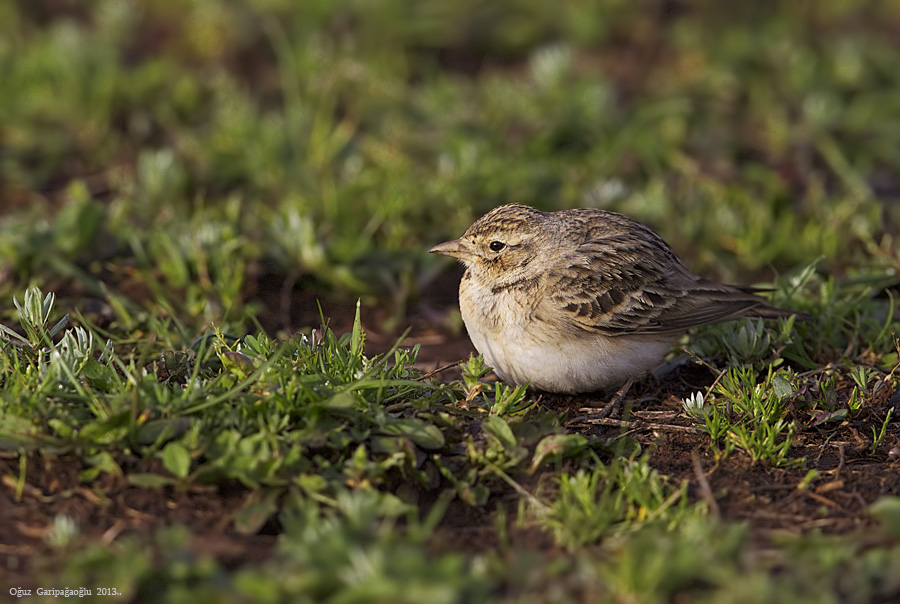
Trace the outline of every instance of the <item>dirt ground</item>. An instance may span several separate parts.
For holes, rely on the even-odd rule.
[[[793,416],[804,428],[795,440],[793,455],[807,458],[806,467],[777,468],[761,463],[753,464],[745,454],[736,453],[720,463],[711,456],[707,438],[681,414],[681,397],[709,387],[716,377],[708,369],[687,362],[662,378],[649,378],[631,387],[625,407],[602,419],[597,414],[614,393],[579,396],[540,395],[539,404],[565,416],[568,430],[606,438],[627,434],[652,451],[651,464],[678,483],[685,480],[692,500],[706,500],[712,513],[726,519],[747,521],[761,540],[774,531],[795,533],[816,529],[828,533],[842,533],[871,525],[865,509],[882,495],[900,493],[900,422],[892,422],[882,445],[871,454],[871,435],[862,418],[843,421],[838,425],[810,425],[809,417]],[[260,562],[272,554],[279,527],[271,521],[257,535],[240,535],[232,525],[232,517],[252,493],[235,482],[187,489],[134,487],[123,476],[103,475],[91,484],[81,484],[77,474],[86,467],[77,456],[30,455],[22,481],[17,453],[0,452],[0,517],[5,521],[0,541],[0,578],[27,587],[24,578],[49,569],[55,558],[38,555],[53,554],[44,537],[57,514],[72,517],[81,529],[80,543],[109,543],[126,534],[149,536],[156,528],[174,524],[187,525],[196,537],[190,547],[200,554],[212,554],[227,568],[237,567],[249,560]],[[473,349],[464,333],[454,333],[449,318],[455,304],[455,282],[451,275],[408,313],[411,331],[404,345],[420,344],[419,365],[425,372],[466,358]],[[487,549],[497,542],[490,508],[477,510],[461,504],[452,505],[442,523],[439,547],[470,551]],[[285,314],[273,302],[262,324],[272,330],[318,324],[318,309],[313,299],[289,295],[290,307]],[[397,333],[381,333],[375,328],[392,309],[370,308],[363,313],[371,353],[387,349],[396,341]],[[900,413],[900,393],[885,387],[869,400],[865,417],[883,417],[890,406]],[[535,529],[517,527],[510,522],[510,542],[527,547],[550,548],[549,537]],[[353,303],[322,305],[338,334],[352,323]],[[152,471],[154,462],[134,460],[125,463],[125,473]],[[821,474],[807,489],[797,487],[811,469]],[[448,380],[459,375],[448,369],[439,375]],[[278,325],[282,316],[290,316],[292,325]]]

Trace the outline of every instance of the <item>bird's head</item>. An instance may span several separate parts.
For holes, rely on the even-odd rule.
[[[497,286],[535,276],[539,273],[538,263],[533,262],[547,252],[547,235],[545,223],[545,213],[526,205],[512,204],[496,208],[478,220],[458,239],[445,242],[431,248],[429,252],[456,258],[464,264],[472,276],[482,278]]]

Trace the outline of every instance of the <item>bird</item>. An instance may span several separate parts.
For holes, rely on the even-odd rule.
[[[474,347],[502,381],[553,393],[570,394],[601,391],[639,378],[658,365],[685,331],[698,326],[745,317],[782,318],[807,315],[771,306],[751,288],[718,283],[692,273],[657,232],[625,215],[611,211],[585,208],[546,212],[524,204],[509,204],[495,208],[472,224],[460,238],[435,245],[428,252],[456,258],[466,267],[459,286],[460,313]]]

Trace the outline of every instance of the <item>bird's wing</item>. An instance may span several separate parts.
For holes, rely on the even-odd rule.
[[[585,242],[550,269],[545,276],[545,294],[535,310],[535,318],[554,323],[557,327],[570,330],[600,332],[609,335],[674,333],[693,327],[744,315],[785,316],[791,314],[766,305],[760,297],[734,286],[719,284],[697,277],[688,271],[663,240],[647,229],[638,234],[613,234]]]

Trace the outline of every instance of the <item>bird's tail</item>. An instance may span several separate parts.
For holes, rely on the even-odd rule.
[[[761,303],[759,305],[753,306],[747,309],[742,315],[746,317],[755,317],[767,319],[773,319],[786,318],[794,316],[799,320],[806,321],[812,320],[813,316],[803,312],[784,309],[768,305],[769,304]]]

